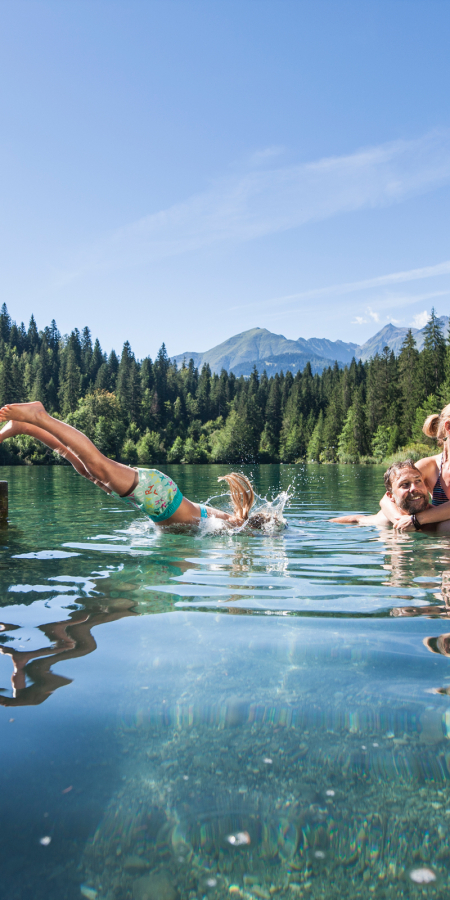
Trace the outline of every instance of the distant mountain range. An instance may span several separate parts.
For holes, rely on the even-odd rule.
[[[350,363],[354,357],[365,362],[388,346],[397,356],[408,330],[388,324],[362,345],[349,342],[327,340],[318,338],[291,340],[262,328],[254,328],[234,336],[204,353],[194,352],[185,352],[171,358],[180,365],[192,359],[197,367],[201,368],[204,363],[208,363],[213,372],[220,373],[222,368],[232,372],[237,376],[249,376],[255,364],[260,374],[265,368],[269,375],[289,370],[295,374],[299,370],[303,370],[307,362],[310,362],[313,372],[321,373],[324,369],[337,361],[340,367]],[[424,346],[424,329],[411,328],[419,351]],[[448,331],[449,317],[443,316],[438,320],[446,336]]]

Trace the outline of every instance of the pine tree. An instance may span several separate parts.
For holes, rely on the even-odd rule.
[[[205,423],[210,417],[210,402],[211,380],[211,370],[209,364],[205,363],[202,367],[201,373],[199,379],[197,392],[198,414],[202,422]]]
[[[28,329],[26,339],[26,348],[29,353],[33,354],[39,350],[39,335],[34,315],[31,315]]]
[[[10,335],[12,324],[7,308],[6,303],[3,303],[1,308],[0,315],[0,341],[2,341],[6,344],[8,344],[10,340]]]
[[[32,390],[31,400],[40,400],[46,408],[52,408],[49,400],[48,391],[48,387],[51,377],[49,356],[50,352],[48,348],[45,334],[42,340],[37,363],[36,373]]]
[[[424,347],[422,352],[423,372],[424,381],[427,395],[432,394],[437,394],[441,383],[444,379],[444,367],[446,348],[441,326],[433,308],[432,307],[430,319],[424,330]]]
[[[409,329],[402,344],[398,359],[399,387],[401,401],[400,406],[401,437],[404,443],[410,438],[416,410],[422,398],[422,387],[420,383],[419,354],[415,340],[411,330]]]
[[[342,404],[342,394],[341,385],[337,382],[332,391],[325,415],[323,430],[323,438],[322,461],[329,462],[337,462],[338,444],[339,436],[342,430],[344,422],[344,416]]]
[[[140,417],[141,386],[139,369],[128,341],[126,341],[123,348],[117,376],[116,394],[128,422],[133,422],[137,423]]]
[[[323,447],[323,435],[324,421],[323,412],[320,411],[318,419],[311,437],[308,444],[307,453],[307,460],[313,462],[319,462]]]
[[[86,379],[86,386],[87,388],[91,379],[91,366],[93,351],[91,334],[90,330],[87,326],[82,330],[81,341],[81,370]]]
[[[89,378],[89,388],[90,391],[95,384],[98,373],[101,367],[105,362],[105,358],[102,352],[100,343],[97,337],[95,341],[87,373]]]
[[[78,402],[81,396],[81,371],[77,361],[76,349],[73,342],[69,342],[65,349],[64,356],[63,376],[60,388],[60,403],[64,417],[76,410]]]
[[[357,449],[358,455],[366,455],[369,451],[369,439],[367,431],[365,411],[364,400],[364,389],[361,382],[355,391],[352,408],[354,412],[353,424],[355,444]]]
[[[280,389],[279,376],[276,374],[271,383],[265,411],[265,425],[261,436],[260,445],[260,455],[262,460],[271,461],[277,461],[279,458],[279,444],[282,421],[281,414],[281,393]]]
[[[153,368],[154,372],[155,384],[159,399],[162,404],[168,399],[168,385],[167,381],[170,362],[166,349],[165,344],[163,343],[157,355]],[[197,382],[195,386],[197,389]]]
[[[152,390],[154,385],[153,364],[151,358],[147,357],[142,361],[141,366],[141,387],[143,392],[146,390]]]
[[[108,376],[109,390],[113,393],[116,389],[116,385],[119,366],[119,360],[113,348],[110,353],[107,363],[108,369]]]
[[[0,370],[0,407],[1,407],[8,403],[15,402],[13,399],[14,391],[14,381],[12,361],[12,353],[8,348],[3,357]]]

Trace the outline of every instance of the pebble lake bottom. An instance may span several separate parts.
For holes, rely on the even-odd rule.
[[[448,898],[450,877],[450,538],[335,525],[326,520],[338,512],[375,510],[382,488],[382,468],[306,466],[244,467],[262,498],[290,491],[286,530],[262,534],[211,532],[163,534],[132,509],[107,496],[65,467],[2,469],[9,484],[10,522],[1,532],[0,704],[1,894],[9,900],[216,900],[228,898]],[[203,502],[220,492],[216,477],[232,467],[168,467],[185,495]]]

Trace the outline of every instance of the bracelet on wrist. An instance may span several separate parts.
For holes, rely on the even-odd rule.
[[[411,522],[416,530],[420,530],[421,529],[421,525],[420,524],[415,513],[414,512],[411,516]]]

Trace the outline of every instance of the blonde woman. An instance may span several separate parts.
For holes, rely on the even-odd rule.
[[[416,467],[421,472],[424,483],[431,497],[431,506],[415,516],[415,527],[450,520],[450,404],[443,408],[439,414],[431,414],[424,422],[423,431],[427,436],[432,438],[442,447],[442,451],[437,455],[424,458],[415,463]],[[380,503],[382,510],[396,528],[401,531],[411,528],[411,516],[407,515],[398,516],[392,504],[385,494]]]

